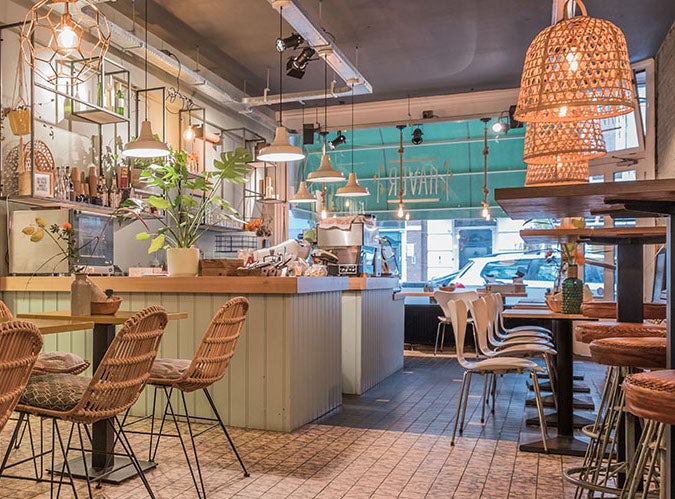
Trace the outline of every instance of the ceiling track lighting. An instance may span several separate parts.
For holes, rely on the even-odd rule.
[[[290,57],[287,61],[286,68],[286,75],[298,79],[302,79],[305,74],[306,68],[311,59],[317,52],[311,47],[305,47],[299,55]]]
[[[278,125],[275,131],[275,136],[272,145],[266,147],[261,150],[257,158],[259,160],[273,162],[285,162],[303,159],[305,155],[300,147],[291,145],[287,129],[283,125],[283,79],[282,75],[283,67],[283,57],[281,51],[279,54],[279,116]],[[283,28],[283,5],[279,10],[279,38],[282,38]]]
[[[141,125],[140,133],[137,140],[126,143],[121,155],[126,158],[155,158],[166,157],[171,153],[166,143],[159,140],[154,136],[151,123],[148,118],[148,99],[146,95],[145,102],[145,117]],[[145,89],[148,90],[148,4],[149,0],[145,0],[145,19],[144,34],[145,38],[144,43],[145,52],[144,57],[144,75]]]
[[[564,19],[544,29],[537,35],[528,48],[524,62],[518,102],[515,114],[517,120],[528,122],[577,122],[590,119],[600,119],[630,113],[634,108],[632,73],[625,36],[617,26],[606,20],[589,17],[582,0],[566,0]],[[574,16],[577,5],[582,15]]]
[[[288,49],[295,49],[299,47],[305,41],[303,37],[297,33],[293,32],[292,34],[285,38],[279,37],[276,41],[276,48],[280,53]]]
[[[423,143],[423,131],[419,128],[415,128],[412,133],[412,136],[411,141],[413,145],[419,145]]]
[[[482,153],[484,161],[483,162],[483,172],[484,180],[482,189],[483,193],[483,199],[481,203],[482,207],[481,212],[481,217],[488,221],[491,219],[491,214],[488,199],[489,190],[488,187],[488,156],[489,152],[488,141],[488,129],[487,124],[490,120],[490,118],[481,118],[481,120],[484,124],[483,145],[484,145]]]
[[[335,149],[339,146],[343,144],[347,141],[345,134],[344,136],[341,130],[338,130],[336,138],[329,142],[329,145],[330,149]]]
[[[51,83],[57,83],[59,79],[67,79],[72,84],[83,82],[101,71],[104,58],[110,46],[111,29],[107,20],[92,0],[40,0],[32,6],[25,16],[20,35],[21,51],[26,61],[40,77]],[[82,41],[85,36],[91,39],[91,43]],[[83,8],[88,14],[83,13]]]

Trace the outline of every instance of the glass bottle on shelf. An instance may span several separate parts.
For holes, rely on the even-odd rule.
[[[103,85],[100,79],[97,83],[97,96],[96,105],[99,107],[103,107]]]
[[[125,109],[125,99],[121,83],[119,83],[115,95],[115,112],[120,115],[124,117]]]
[[[115,111],[115,94],[116,96],[114,82],[112,75],[107,77],[106,87],[104,107],[111,111]]]

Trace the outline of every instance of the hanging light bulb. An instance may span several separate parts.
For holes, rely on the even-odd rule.
[[[398,218],[402,218],[405,216],[404,207],[403,203],[399,203],[397,212],[397,216]]]
[[[320,215],[322,220],[323,220],[327,219],[328,215],[327,211],[325,207],[323,207]]]
[[[195,136],[195,132],[193,127],[191,123],[190,123],[184,133],[184,137],[186,141],[190,141],[194,140]]]
[[[61,16],[61,20],[59,24],[56,28],[58,35],[56,40],[57,42],[57,52],[61,55],[68,55],[71,51],[79,46],[80,40],[78,35],[74,29],[72,15],[67,11]]]
[[[410,220],[410,212],[406,212],[405,215],[405,220],[408,221]]]
[[[488,221],[491,219],[491,215],[488,203],[484,202],[481,203],[483,207],[481,211],[481,217]]]

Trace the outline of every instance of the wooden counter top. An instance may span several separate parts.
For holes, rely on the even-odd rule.
[[[228,277],[223,276],[203,277],[182,277],[149,276],[145,277],[90,277],[102,289],[111,288],[117,293],[163,293],[200,293],[209,294],[213,293],[224,294],[299,294],[346,290],[350,288],[349,277]],[[0,291],[24,292],[29,291],[70,292],[72,277],[9,277],[0,277]]]
[[[393,289],[398,287],[398,278],[384,277],[353,277],[349,279],[349,290],[364,290],[387,289]]]
[[[617,227],[554,229],[525,229],[520,231],[520,237],[528,243],[537,244],[562,243],[592,241],[595,239],[605,240],[610,239],[618,241],[625,240],[627,241],[636,239],[653,241],[656,243],[664,243],[666,238],[666,226],[642,227]]]

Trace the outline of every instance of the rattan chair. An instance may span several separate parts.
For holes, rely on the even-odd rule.
[[[63,352],[41,352],[33,368],[32,375],[56,373],[60,373],[79,374],[83,372],[90,366],[90,362],[76,354]],[[0,318],[7,319],[13,319],[13,314],[2,300],[0,300]]]
[[[71,374],[50,374],[31,377],[16,409],[20,414],[19,420],[8,446],[0,471],[0,476],[28,479],[51,483],[51,492],[54,493],[54,485],[58,483],[57,495],[66,476],[77,498],[76,489],[68,460],[69,450],[79,450],[85,466],[85,474],[89,476],[85,458],[86,451],[82,434],[82,426],[105,420],[115,434],[115,442],[119,442],[141,479],[150,497],[155,497],[116,415],[123,413],[135,403],[147,381],[167,320],[166,312],[162,307],[152,306],[139,312],[127,320],[115,337],[91,379]],[[26,461],[24,460],[9,464],[9,459],[23,419],[28,414],[51,419],[52,438],[51,457],[54,471],[54,448],[57,443],[64,458],[59,478],[44,478],[35,464],[35,478],[6,475],[5,471]],[[62,420],[72,423],[67,440],[65,444],[57,422]],[[80,448],[71,447],[75,426]],[[87,479],[88,495],[92,498],[91,479]],[[96,480],[101,480],[114,470],[97,475]]]
[[[42,337],[37,327],[30,322],[18,321],[11,321],[0,324],[0,431],[4,428],[25,388],[30,376],[31,371],[42,346]]]
[[[249,302],[245,297],[237,297],[230,300],[221,307],[211,321],[192,360],[182,359],[156,359],[148,384],[155,386],[153,402],[153,414],[158,389],[163,390],[166,396],[166,403],[159,431],[155,434],[154,421],[151,428],[150,447],[150,460],[154,460],[162,436],[179,436],[195,488],[199,497],[206,497],[206,493],[195,441],[195,437],[215,427],[221,427],[246,477],[250,476],[223,422],[208,390],[209,386],[223,378],[232,357],[248,312]],[[185,393],[202,390],[216,418],[197,417],[189,414]],[[178,424],[179,418],[184,418],[187,424],[195,463],[193,467],[183,435]],[[179,391],[184,413],[179,415],[171,403],[171,395],[174,389]],[[168,416],[173,423],[177,433],[163,434],[165,422]],[[212,423],[205,429],[196,433],[193,424],[206,420]],[[153,438],[157,437],[153,451]]]

